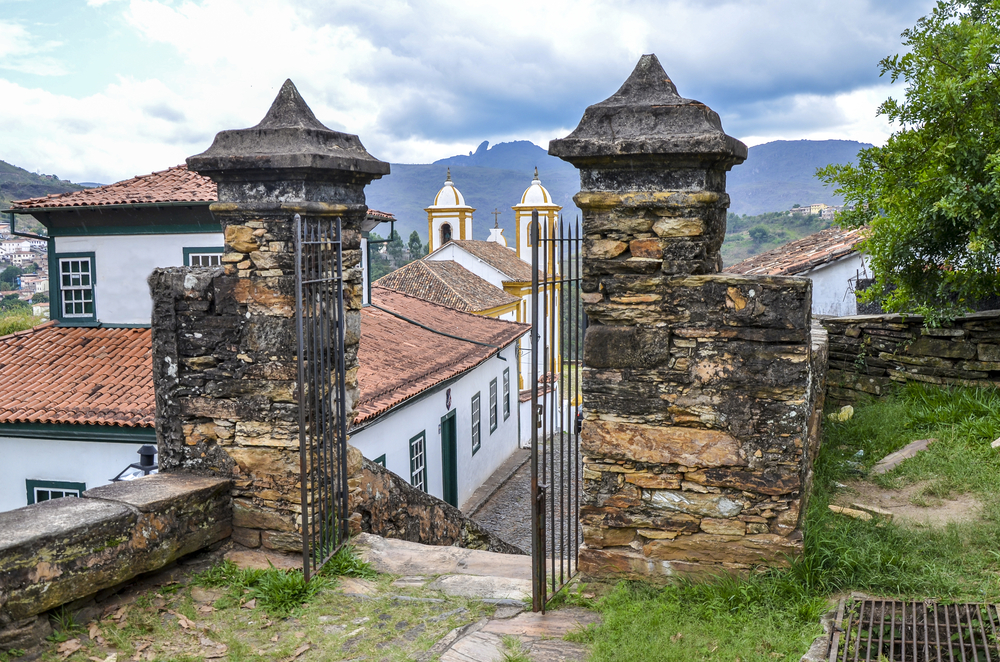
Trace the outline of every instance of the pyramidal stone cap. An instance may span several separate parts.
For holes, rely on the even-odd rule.
[[[390,173],[390,165],[372,157],[363,146],[358,136],[329,129],[319,121],[301,96],[291,80],[286,80],[264,118],[256,126],[245,129],[220,131],[209,149],[186,160],[188,168],[216,179],[254,179],[253,171],[261,173],[279,171],[308,173],[315,175],[337,171],[356,174],[369,181]]]
[[[748,155],[747,146],[724,132],[719,115],[701,102],[682,98],[653,53],[641,57],[633,72],[617,92],[606,100],[587,108],[577,128],[566,138],[550,141],[549,153],[580,167],[599,166],[611,157],[631,157],[639,161],[695,161],[713,168],[729,168],[744,161]]]

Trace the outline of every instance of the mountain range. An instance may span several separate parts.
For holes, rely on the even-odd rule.
[[[493,224],[492,212],[499,211],[497,222],[509,239],[514,237],[514,217],[512,207],[530,184],[536,166],[542,182],[569,221],[581,214],[571,199],[579,190],[579,175],[575,167],[547,153],[544,149],[528,141],[515,141],[491,146],[485,140],[473,152],[438,160],[430,164],[391,164],[391,175],[372,183],[366,190],[369,207],[395,214],[397,220],[396,229],[405,240],[414,229],[427,241],[427,216],[424,208],[431,205],[450,168],[452,178],[468,204],[475,208],[474,238],[486,239]],[[858,150],[870,146],[852,140],[802,141],[777,141],[751,147],[747,161],[729,172],[727,188],[731,198],[730,212],[739,215],[752,215],[789,209],[794,204],[806,205],[817,202],[840,204],[839,198],[814,177],[816,169],[831,163],[855,162]],[[0,160],[0,210],[9,206],[9,201],[81,189],[81,185],[62,180],[52,175],[38,175]],[[382,226],[376,231],[388,235],[388,227]]]
[[[439,160],[429,164],[391,164],[392,174],[372,183],[366,190],[369,207],[393,213],[397,219],[396,230],[405,238],[415,229],[426,242],[427,234],[427,216],[423,209],[430,205],[445,180],[447,170],[468,204],[475,208],[474,239],[486,239],[493,224],[492,211],[499,210],[498,222],[506,237],[513,238],[514,222],[512,207],[530,184],[535,166],[543,184],[563,210],[564,217],[570,220],[581,214],[571,199],[579,190],[579,176],[576,168],[528,141],[515,141],[490,147],[488,142],[481,143],[475,151]],[[747,161],[729,172],[727,189],[731,198],[730,212],[739,215],[753,215],[789,209],[795,204],[805,205],[814,203],[841,204],[842,200],[814,176],[816,169],[832,163],[855,163],[859,150],[871,146],[855,140],[801,141],[776,141],[751,147]]]

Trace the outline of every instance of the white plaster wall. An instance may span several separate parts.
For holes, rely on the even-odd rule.
[[[842,316],[853,315],[857,313],[856,301],[851,282],[859,273],[864,277],[866,270],[865,258],[859,253],[854,253],[840,260],[823,266],[803,275],[811,279],[813,283],[812,314]]]
[[[150,324],[152,303],[146,280],[154,268],[162,267],[183,266],[183,248],[188,247],[223,247],[224,241],[222,233],[197,233],[193,234],[125,235],[71,237],[56,237],[55,242],[56,253],[94,252],[96,264],[95,301],[98,320],[105,323],[128,324]]]
[[[351,434],[350,443],[355,446],[371,461],[386,454],[386,468],[409,481],[409,439],[422,431],[426,431],[427,480],[429,494],[443,498],[441,418],[450,411],[446,406],[446,389],[450,388],[452,396],[451,410],[456,411],[458,498],[460,506],[466,502],[477,488],[518,448],[518,414],[516,380],[516,344],[512,344],[500,351],[506,361],[494,357],[456,381],[425,393],[410,404],[384,415],[371,426]],[[471,399],[477,391],[481,394],[481,448],[473,457],[471,438]],[[489,384],[496,377],[498,386],[498,410],[497,429],[491,435],[489,421]],[[503,415],[503,370],[510,367],[511,389],[511,415],[505,421]]]
[[[15,437],[0,437],[0,496],[0,512],[27,506],[26,479],[78,482],[85,483],[88,489],[106,484],[129,464],[139,461],[138,451],[141,444],[134,443],[52,440]]]
[[[453,243],[449,243],[442,248],[429,255],[424,259],[442,261],[453,260],[471,272],[495,286],[502,289],[506,276],[484,261],[463,250]]]

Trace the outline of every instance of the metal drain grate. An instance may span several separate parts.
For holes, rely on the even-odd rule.
[[[831,643],[829,662],[878,662],[883,658],[890,662],[1000,662],[1000,612],[997,605],[977,604],[942,604],[934,602],[907,602],[877,599],[849,599],[840,602]]]

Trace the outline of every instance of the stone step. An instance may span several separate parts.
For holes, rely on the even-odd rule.
[[[474,575],[522,580],[531,581],[531,560],[529,556],[512,555],[448,546],[434,546],[395,539],[388,539],[373,535],[362,533],[352,539],[356,552],[378,572],[407,576],[457,575]]]

